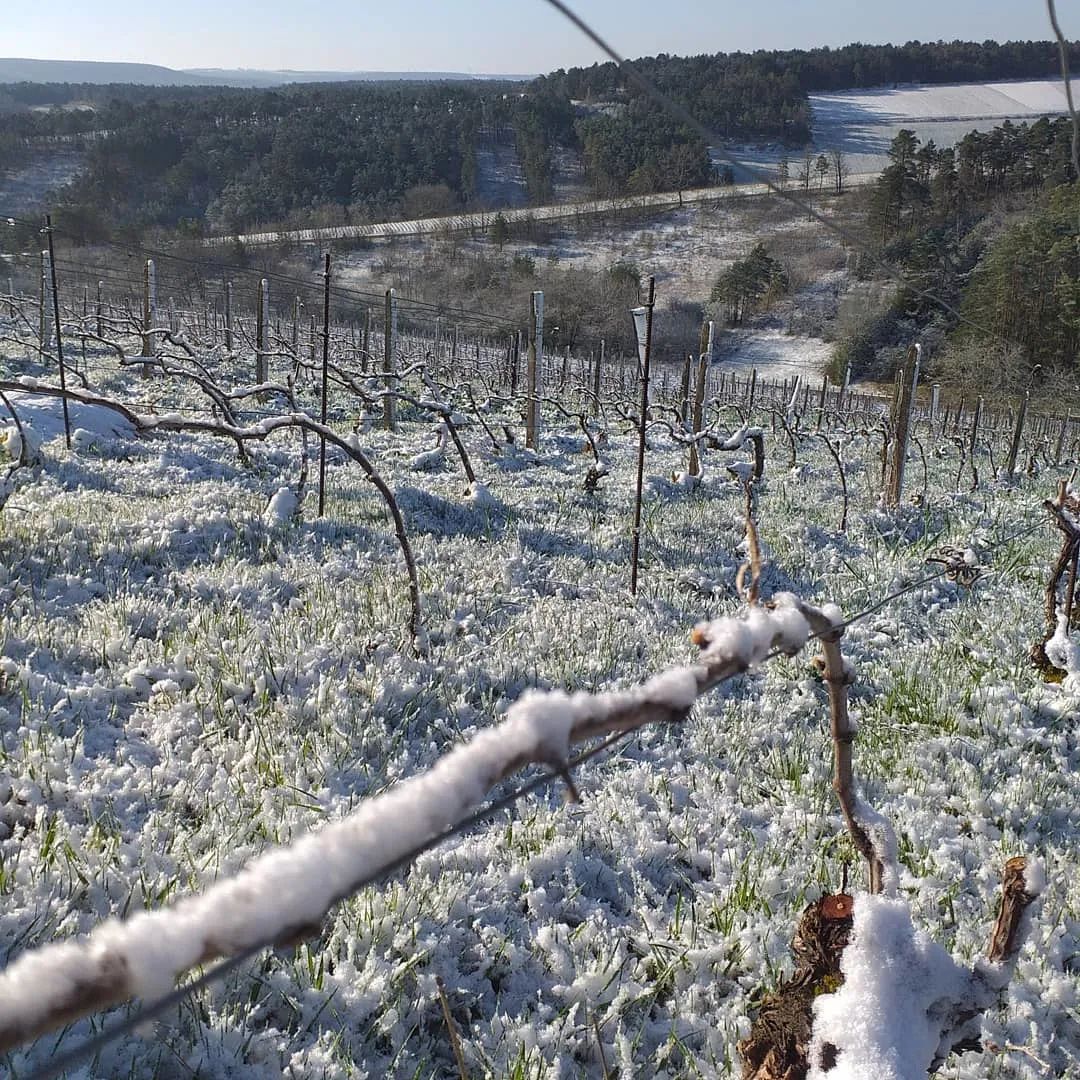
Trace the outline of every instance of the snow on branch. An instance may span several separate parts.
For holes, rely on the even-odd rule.
[[[779,653],[793,655],[807,642],[814,610],[789,594],[778,594],[771,608],[759,606],[738,615],[698,625],[692,637],[701,649],[697,664],[668,670],[634,690],[597,694],[529,691],[511,707],[505,720],[448,754],[430,770],[364,802],[357,811],[289,845],[262,854],[234,876],[163,909],[104,923],[84,939],[48,945],[19,957],[0,974],[0,1053],[79,1018],[136,996],[152,997],[167,994],[178,976],[195,965],[257,947],[291,942],[314,931],[334,904],[381,877],[476,809],[496,784],[530,764],[539,764],[566,778],[572,744],[685,719],[694,701],[705,691]]]

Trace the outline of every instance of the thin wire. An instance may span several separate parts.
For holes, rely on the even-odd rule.
[[[157,259],[163,259],[194,267],[205,273],[211,270],[221,273],[227,272],[264,278],[313,292],[322,290],[321,282],[294,277],[278,271],[271,271],[208,259],[199,260],[152,248],[107,238],[99,243],[130,255],[137,254]],[[437,316],[445,316],[466,324],[487,325],[500,330],[514,330],[517,326],[505,317],[492,312],[434,303],[405,296],[397,296],[398,302],[426,310]],[[383,303],[386,294],[333,283],[331,293],[364,303]],[[37,228],[38,223],[0,213],[0,218],[26,227]],[[76,240],[77,234],[57,226],[54,233]]]

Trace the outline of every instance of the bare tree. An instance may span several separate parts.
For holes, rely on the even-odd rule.
[[[850,169],[843,151],[837,148],[830,151],[829,156],[831,167],[835,194],[839,195],[843,193],[845,181],[850,174]]]

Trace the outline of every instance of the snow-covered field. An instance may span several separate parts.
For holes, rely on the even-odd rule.
[[[1068,113],[1064,82],[1058,79],[943,85],[905,85],[809,95],[813,114],[813,153],[842,150],[851,174],[879,173],[888,164],[887,147],[901,128],[913,129],[923,143],[932,139],[940,147],[953,145],[973,130],[988,131],[1008,119],[1017,123],[1033,121],[1044,115],[1054,117]],[[785,150],[780,146],[732,146],[727,151],[757,169],[773,172]],[[788,151],[792,179],[799,166],[799,153]],[[1073,95],[1080,96],[1080,80],[1073,80]],[[736,171],[736,181],[746,182],[750,175]]]
[[[1058,116],[1068,112],[1063,81],[1059,80],[1036,80],[998,83],[884,88],[874,90],[812,95],[815,146],[843,150],[852,173],[879,172],[887,165],[887,147],[901,128],[913,129],[923,143],[933,139],[938,146],[951,146],[973,130],[987,131],[1009,119],[1017,122],[1032,121],[1044,115]],[[1074,94],[1080,91],[1080,82],[1074,82]]]
[[[589,494],[580,431],[550,415],[539,454],[495,450],[467,417],[461,429],[490,498],[468,500],[459,468],[428,454],[432,426],[405,414],[398,434],[363,429],[359,438],[397,494],[419,562],[427,645],[416,655],[402,632],[408,603],[401,557],[377,494],[355,466],[330,453],[328,515],[317,520],[310,493],[299,519],[282,521],[266,507],[300,469],[296,436],[280,435],[244,467],[231,443],[200,436],[134,436],[87,412],[75,451],[65,451],[54,406],[29,409],[16,405],[45,438],[43,463],[0,511],[0,961],[205,888],[259,853],[337,819],[498,721],[528,687],[592,690],[635,686],[665,667],[694,660],[688,633],[698,620],[739,610],[735,578],[744,553],[743,495],[723,466],[738,455],[707,452],[704,483],[691,491],[671,481],[686,455],[661,431],[648,450],[641,593],[630,598],[627,565],[636,438],[624,422],[607,422],[609,475]],[[341,905],[315,938],[249,963],[145,1033],[104,1048],[80,1077],[459,1077],[435,979],[441,978],[470,1077],[733,1077],[754,1000],[791,970],[788,940],[805,904],[840,885],[843,864],[862,882],[832,794],[825,690],[807,655],[774,660],[703,699],[682,727],[647,731],[576,773],[583,803],[566,805],[558,783]],[[1039,680],[1026,658],[1042,627],[1041,594],[1057,541],[1050,526],[1001,543],[1039,520],[1056,472],[957,495],[955,448],[926,436],[929,482],[922,504],[886,514],[875,503],[880,468],[877,441],[853,434],[843,445],[853,506],[847,533],[840,533],[837,468],[816,437],[800,438],[793,469],[786,437],[769,435],[758,513],[767,558],[763,594],[784,590],[855,613],[927,573],[926,559],[948,542],[970,550],[985,576],[971,589],[939,577],[852,625],[843,642],[855,670],[856,774],[899,831],[900,891],[921,926],[966,963],[984,951],[1003,860],[1021,852],[1045,859],[1050,881],[1003,1008],[986,1021],[987,1052],[952,1060],[943,1075],[971,1080],[1080,1075],[1079,694]],[[95,380],[115,396],[195,409],[199,401],[159,380],[132,379],[98,355]],[[92,1032],[84,1020],[0,1061],[16,1077]],[[44,374],[10,346],[0,372]],[[912,462],[909,490],[921,491],[920,467]]]
[[[778,382],[798,376],[805,380],[820,375],[827,365],[834,348],[832,344],[819,339],[788,335],[777,331],[750,331],[727,331],[720,336],[719,351],[723,369],[737,371],[741,378],[756,369],[759,377]]]

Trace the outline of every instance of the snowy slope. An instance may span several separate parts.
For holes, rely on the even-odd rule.
[[[376,493],[356,468],[332,453],[327,517],[264,516],[268,501],[300,472],[298,440],[282,435],[243,467],[230,443],[191,436],[112,437],[67,453],[54,425],[41,467],[0,511],[0,959],[5,967],[28,949],[204,890],[271,847],[319,829],[503,719],[527,688],[624,689],[697,656],[687,637],[697,620],[738,610],[734,577],[743,558],[743,495],[723,466],[740,455],[707,452],[704,483],[691,494],[669,483],[686,454],[660,431],[650,438],[642,594],[629,597],[627,559],[636,438],[624,423],[609,424],[610,475],[589,495],[580,431],[550,416],[538,456],[495,452],[476,425],[462,429],[490,498],[470,501],[456,462],[422,475],[411,464],[430,443],[430,424],[405,416],[400,433],[363,432],[363,443],[398,494],[420,564],[430,648],[413,656],[402,637],[406,603],[400,555]],[[648,731],[575,775],[584,803],[566,806],[559,783],[343,904],[308,943],[254,961],[164,1020],[148,1040],[133,1035],[106,1049],[85,1076],[214,1077],[458,1077],[435,981],[441,977],[471,1077],[731,1077],[753,999],[792,969],[787,941],[806,902],[838,884],[849,852],[832,791],[823,685],[806,657],[775,660],[702,701],[683,726]],[[984,1036],[1000,1049],[951,1062],[948,1076],[978,1080],[1076,1073],[1080,888],[1075,837],[1080,830],[1080,698],[1035,676],[1026,653],[1042,628],[1041,591],[1056,542],[1049,527],[992,549],[1011,532],[1037,524],[1055,473],[957,495],[953,444],[927,438],[929,484],[924,504],[886,515],[875,506],[880,466],[875,433],[844,443],[853,508],[848,533],[837,533],[839,482],[819,439],[800,440],[796,470],[765,415],[768,468],[757,506],[768,563],[762,588],[840,604],[847,615],[927,572],[925,559],[946,542],[972,548],[987,574],[974,590],[938,578],[850,627],[844,648],[855,669],[856,772],[900,834],[901,896],[912,904],[916,924],[966,963],[984,950],[1001,865],[1007,854],[1039,853],[1049,865],[1048,896],[1003,1009],[990,1015]],[[58,1039],[48,1038],[0,1063],[16,1076],[47,1061]],[[83,1020],[58,1037],[63,1048],[91,1033]],[[131,396],[166,392],[131,377]]]
[[[1031,121],[1043,115],[1058,116],[1068,111],[1062,80],[1027,81],[931,86],[905,86],[809,95],[813,111],[813,136],[816,149],[840,149],[845,153],[851,173],[880,172],[887,163],[886,150],[900,128],[912,128],[923,142],[933,139],[939,146],[953,145],[972,130],[988,131],[1008,118],[1016,122]],[[1074,95],[1080,94],[1080,81],[1074,81]]]

